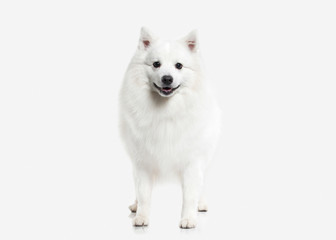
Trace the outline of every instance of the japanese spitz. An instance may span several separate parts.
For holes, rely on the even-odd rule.
[[[183,38],[175,41],[168,41],[157,38],[147,29],[142,28],[138,48],[126,72],[120,94],[120,130],[128,153],[132,161],[136,196],[136,202],[129,207],[132,212],[137,212],[132,222],[136,226],[148,226],[152,186],[157,179],[174,176],[181,182],[183,193],[183,203],[180,228],[195,228],[197,211],[207,211],[207,206],[204,197],[204,174],[213,155],[220,130],[220,110],[210,90],[202,71],[198,40],[196,31],[193,31]]]

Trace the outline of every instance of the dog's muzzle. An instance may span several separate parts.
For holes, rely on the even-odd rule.
[[[180,87],[180,85],[178,85],[178,86],[174,88],[168,87],[160,87],[154,83],[153,83],[156,89],[157,88],[160,92],[160,93],[166,96],[167,96],[171,95],[174,91]]]

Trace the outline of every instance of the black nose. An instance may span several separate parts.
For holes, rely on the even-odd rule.
[[[161,80],[164,84],[169,85],[173,82],[173,77],[169,75],[164,75],[161,79]]]

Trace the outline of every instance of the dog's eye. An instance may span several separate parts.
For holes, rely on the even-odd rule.
[[[181,63],[177,63],[176,62],[175,67],[180,70],[181,68],[182,70],[183,65]]]
[[[158,61],[157,61],[153,63],[153,65],[155,68],[159,68],[161,65],[162,64]]]

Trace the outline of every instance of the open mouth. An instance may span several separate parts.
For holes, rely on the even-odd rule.
[[[163,93],[162,94],[167,96],[171,94],[177,89],[181,86],[179,84],[178,86],[174,88],[164,87],[160,87],[154,83],[153,83],[156,88],[161,92],[159,93]]]

